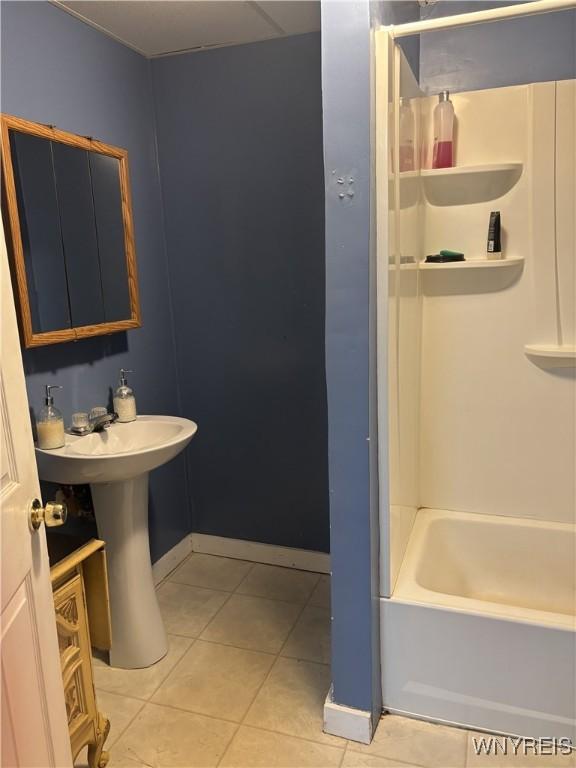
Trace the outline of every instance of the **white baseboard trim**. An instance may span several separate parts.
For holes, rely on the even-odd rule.
[[[330,573],[330,554],[249,541],[196,533],[191,533],[191,547],[193,552],[197,552],[256,562],[322,573]]]
[[[189,534],[171,549],[152,565],[152,570],[155,587],[192,552],[192,542]]]
[[[152,565],[154,582],[156,586],[191,553],[196,552],[280,566],[321,573],[330,573],[330,556],[325,553],[272,545],[244,540],[234,539],[204,534],[192,533],[184,538]]]
[[[375,729],[371,712],[357,709],[338,704],[333,701],[333,687],[331,686],[325,701],[324,710],[324,725],[323,729],[326,733],[348,739],[365,744],[370,744]]]

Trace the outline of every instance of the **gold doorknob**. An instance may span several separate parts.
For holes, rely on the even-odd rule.
[[[39,499],[34,499],[31,506],[30,513],[30,523],[33,530],[38,530],[43,521],[47,527],[53,527],[63,525],[67,519],[67,508],[65,503],[49,502],[43,507]]]

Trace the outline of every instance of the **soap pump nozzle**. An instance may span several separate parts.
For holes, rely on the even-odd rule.
[[[45,406],[52,406],[54,403],[54,398],[51,394],[51,390],[56,388],[57,389],[62,389],[63,387],[59,385],[45,385]]]
[[[127,386],[127,379],[125,375],[127,373],[131,373],[135,372],[131,369],[125,369],[121,368],[120,371],[120,380],[119,382],[120,386]]]

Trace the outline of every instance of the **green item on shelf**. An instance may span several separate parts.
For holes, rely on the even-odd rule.
[[[439,252],[441,256],[454,258],[457,257],[459,261],[460,259],[464,260],[464,253],[456,251],[445,249],[444,249]]]

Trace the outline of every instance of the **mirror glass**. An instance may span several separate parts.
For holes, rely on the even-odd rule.
[[[12,131],[10,137],[13,158],[19,214],[33,328],[35,332],[48,331],[71,327],[71,322],[67,288],[66,268],[59,219],[55,179],[53,169],[51,143],[38,137]]]

